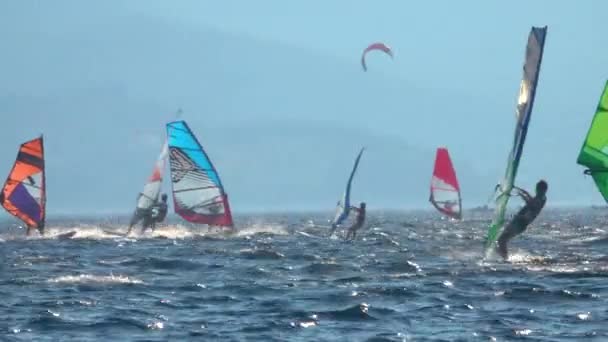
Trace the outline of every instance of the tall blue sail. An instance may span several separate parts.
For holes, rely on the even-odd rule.
[[[230,227],[234,226],[227,195],[221,182],[219,174],[199,142],[190,129],[185,121],[175,121],[167,124],[167,133],[169,152],[169,157],[175,212],[189,222]]]
[[[351,186],[361,158],[364,148],[361,149],[355,160],[355,162],[349,177],[346,188],[342,198],[338,203],[333,221],[331,226],[337,226],[344,222],[348,216],[350,211],[350,198]]]

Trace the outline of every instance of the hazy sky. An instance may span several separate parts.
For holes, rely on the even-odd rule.
[[[211,26],[224,31],[246,34],[259,39],[276,40],[291,46],[301,47],[339,58],[358,67],[360,50],[369,42],[384,41],[393,47],[397,58],[393,61],[379,57],[373,59],[372,72],[398,73],[405,82],[439,91],[444,88],[490,99],[505,98],[514,104],[517,93],[526,38],[531,25],[549,26],[549,30],[536,106],[528,141],[529,149],[553,156],[569,150],[569,164],[549,166],[577,169],[573,162],[607,76],[606,55],[608,47],[604,42],[606,33],[604,14],[608,12],[608,3],[600,0],[575,2],[554,0],[540,1],[398,1],[275,1],[238,1],[185,1],[174,3],[141,1],[132,7],[136,10],[184,22],[194,26]],[[487,108],[488,115],[507,115],[504,108]],[[410,117],[404,117],[402,122],[396,122],[394,127],[416,124]],[[511,140],[512,121],[508,121],[502,132]],[[559,134],[552,134],[554,124],[562,126]],[[543,162],[535,164],[537,170],[542,170],[547,158],[543,158]],[[461,123],[466,127],[467,120],[464,116]],[[526,175],[524,160],[521,173]],[[551,111],[560,107],[570,110]],[[525,160],[535,157],[526,153]],[[449,103],[439,105],[449,109]],[[400,133],[389,127],[391,133]],[[506,156],[508,152],[496,151]],[[427,143],[433,146],[431,137]]]
[[[560,80],[564,83],[586,84],[603,80],[607,74],[602,69],[605,33],[604,14],[608,7],[606,1],[596,0],[576,2],[556,0],[536,1],[517,0],[508,2],[490,1],[387,1],[339,0],[283,1],[279,0],[245,1],[181,1],[177,3],[141,0],[128,2],[132,10],[186,23],[195,27],[213,27],[224,31],[246,34],[259,39],[278,41],[293,46],[314,50],[357,64],[360,52],[368,42],[380,40],[390,44],[398,57],[393,63],[375,61],[374,70],[399,74],[407,81],[433,88],[461,88],[465,91],[486,96],[513,90],[517,85],[525,38],[531,26],[550,26],[543,77],[548,82]],[[445,83],[435,82],[436,78],[442,78]],[[514,86],[502,79],[516,82]],[[558,88],[543,84],[549,89]]]
[[[527,37],[531,26],[549,26],[537,97],[518,178],[520,184],[529,188],[542,176],[550,182],[550,203],[601,203],[600,195],[575,161],[608,74],[605,15],[608,5],[605,1],[345,1],[312,0],[306,1],[141,1],[109,1],[13,1],[0,3],[0,37],[3,42],[0,66],[0,113],[5,119],[0,129],[0,170],[8,172],[19,143],[41,132],[47,133],[49,164],[52,168],[55,198],[48,207],[60,211],[100,211],[130,208],[158,152],[165,122],[177,107],[184,107],[192,127],[203,139],[232,197],[234,209],[325,208],[339,198],[351,161],[360,145],[370,144],[378,147],[369,151],[373,163],[364,157],[354,195],[390,207],[425,207],[434,147],[448,145],[463,184],[463,198],[478,203],[503,173],[512,138],[515,106]],[[360,50],[373,41],[385,41],[396,52],[394,61],[379,55],[370,56],[368,74],[359,70]],[[80,183],[97,182],[88,190],[70,182],[78,178]],[[250,160],[257,153],[265,159]],[[257,132],[248,128],[258,124]]]

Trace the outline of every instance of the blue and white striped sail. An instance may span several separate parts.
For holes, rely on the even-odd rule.
[[[332,226],[337,226],[343,223],[348,217],[350,210],[351,205],[350,202],[350,197],[351,187],[355,173],[356,173],[364,148],[362,148],[356,158],[354,165],[347,183],[346,189],[341,200],[338,203],[333,221],[332,222]]]
[[[188,126],[185,121],[175,121],[167,124],[167,130],[171,178],[175,212],[189,222],[219,226],[232,227],[233,223],[227,196],[217,171],[201,145]]]

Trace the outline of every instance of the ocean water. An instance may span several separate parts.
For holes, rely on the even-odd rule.
[[[239,232],[233,236],[223,236],[177,222],[166,225],[152,234],[127,238],[105,234],[104,229],[125,230],[124,223],[99,220],[67,219],[49,223],[49,237],[24,239],[22,230],[9,223],[2,224],[0,238],[0,341],[168,341],[507,341],[511,340],[554,341],[608,341],[608,211],[588,209],[584,210],[546,210],[525,235],[513,241],[511,261],[481,260],[483,241],[491,213],[469,213],[464,222],[450,222],[431,212],[369,212],[368,225],[355,242],[326,238],[328,215],[310,214],[265,215],[238,218]],[[58,240],[52,235],[73,230],[78,232],[72,239]]]

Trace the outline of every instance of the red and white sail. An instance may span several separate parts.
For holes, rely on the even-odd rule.
[[[459,183],[447,149],[445,148],[437,148],[435,163],[431,181],[430,200],[434,207],[443,214],[455,219],[461,219],[461,213],[462,209]]]
[[[146,210],[151,208],[155,204],[158,202],[159,196],[161,191],[162,183],[162,178],[168,153],[168,146],[166,140],[162,148],[161,152],[156,162],[152,173],[144,187],[144,188],[138,199],[137,204],[137,208]]]

